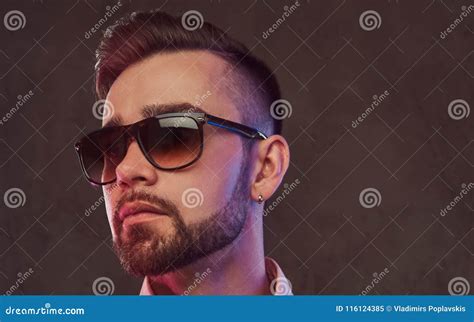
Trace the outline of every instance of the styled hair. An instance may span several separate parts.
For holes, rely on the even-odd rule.
[[[116,79],[125,69],[133,64],[158,53],[168,53],[192,50],[204,50],[224,59],[228,66],[225,75],[227,84],[231,85],[238,94],[234,93],[242,120],[247,125],[271,132],[266,134],[281,134],[282,121],[271,116],[270,107],[273,102],[281,98],[278,82],[270,69],[260,60],[251,54],[246,46],[230,37],[220,29],[207,22],[203,22],[200,28],[193,30],[186,29],[180,17],[175,17],[159,11],[135,12],[123,17],[107,29],[98,47],[96,54],[97,62],[95,67],[96,77],[96,92],[99,99],[104,99]]]

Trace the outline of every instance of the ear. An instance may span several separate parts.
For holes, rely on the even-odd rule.
[[[289,165],[290,155],[288,143],[281,135],[273,135],[268,138],[259,142],[254,148],[254,156],[257,158],[252,179],[251,195],[253,200],[258,201],[260,194],[263,198],[263,200],[268,200],[275,192],[281,183]]]

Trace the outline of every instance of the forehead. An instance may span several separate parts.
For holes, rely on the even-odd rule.
[[[184,51],[178,52],[159,54],[154,55],[130,66],[123,71],[113,84],[107,96],[107,100],[111,103],[114,112],[103,119],[103,124],[107,123],[111,117],[120,118],[124,125],[133,123],[143,118],[142,111],[144,107],[152,105],[159,105],[188,103],[198,107],[208,113],[239,122],[239,114],[235,103],[230,98],[228,84],[228,65],[223,59],[211,53],[204,51]]]

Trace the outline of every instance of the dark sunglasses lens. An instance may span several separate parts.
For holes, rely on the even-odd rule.
[[[117,166],[123,158],[125,153],[125,146],[124,142],[125,138],[122,131],[115,129],[104,129],[86,137],[80,142],[80,153],[84,169],[88,178],[95,183],[104,183],[113,181],[115,178],[115,171]]]
[[[189,164],[193,162],[199,157],[202,148],[201,143],[201,132],[197,123],[193,118],[183,116],[181,117],[170,117],[159,119],[151,119],[140,128],[139,134],[143,147],[150,158],[160,167],[166,169],[178,168]]]

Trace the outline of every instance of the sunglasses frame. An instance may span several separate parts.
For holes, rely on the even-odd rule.
[[[81,146],[84,140],[88,140],[94,144],[93,140],[89,139],[92,135],[111,129],[119,129],[123,131],[120,138],[124,135],[128,137],[127,150],[131,137],[137,142],[141,151],[147,160],[156,168],[165,171],[172,171],[184,168],[190,166],[200,159],[204,148],[204,144],[203,125],[207,124],[227,130],[235,133],[249,139],[254,139],[263,140],[269,138],[263,132],[245,125],[205,113],[199,112],[182,112],[178,113],[167,113],[144,119],[132,124],[120,126],[108,127],[91,132],[76,142],[74,146],[79,158],[81,169],[87,180],[92,183],[98,185],[106,185],[116,181],[116,177],[112,180],[105,182],[98,182],[90,177],[86,169],[81,151]],[[158,119],[175,118],[178,117],[186,117],[195,121],[197,125],[200,137],[200,150],[198,155],[191,161],[181,166],[170,168],[166,168],[162,167],[147,153],[145,148],[139,135],[139,128],[151,119]],[[97,159],[94,163],[98,161]]]

